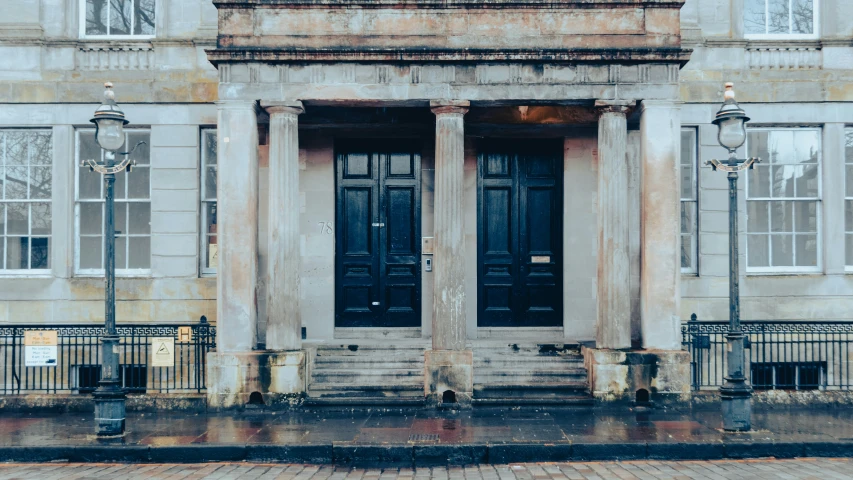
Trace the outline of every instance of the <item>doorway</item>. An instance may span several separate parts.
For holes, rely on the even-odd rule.
[[[420,146],[413,146],[413,141],[372,140],[340,142],[336,145],[336,202],[335,295],[336,327],[417,327],[421,326],[420,223],[420,202],[421,169]]]
[[[562,325],[563,256],[562,245],[563,213],[563,144],[561,139],[503,140],[488,139],[478,155],[478,327],[553,327]]]

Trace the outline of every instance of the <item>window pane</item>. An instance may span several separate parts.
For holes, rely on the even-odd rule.
[[[121,172],[116,174],[115,178],[114,187],[114,199],[126,199],[127,197],[126,192],[127,176],[126,172]]]
[[[690,235],[681,235],[681,269],[692,269],[693,267],[692,257],[694,249],[693,244],[693,237]]]
[[[744,11],[744,30],[746,34],[762,34],[766,33],[766,23],[765,0],[745,0]]]
[[[0,269],[4,269],[8,267],[5,266],[6,255],[5,254],[5,238],[1,236],[0,237]],[[0,227],[2,227],[2,223],[1,223],[0,223]],[[0,222],[1,222],[3,221],[1,219]],[[849,255],[848,253],[848,257],[849,259]]]
[[[102,216],[102,203],[80,203],[80,233],[84,235],[91,234],[98,235],[102,233],[102,227],[103,223]]]
[[[29,206],[25,203],[6,203],[7,223],[7,234],[12,235],[28,235],[29,213]]]
[[[91,171],[88,167],[79,167],[78,186],[78,194],[80,199],[101,199],[101,175],[96,172]]]
[[[814,33],[813,10],[813,0],[792,0],[792,27],[793,33],[802,34],[809,34]]]
[[[154,35],[155,4],[155,0],[137,0],[137,4],[135,6],[135,17],[134,34],[139,35]]]
[[[5,199],[26,199],[28,194],[27,192],[28,180],[28,169],[26,166],[20,167],[11,167],[7,166],[5,169]]]
[[[29,168],[30,174],[29,178],[30,182],[30,198],[35,199],[50,199],[52,190],[52,171],[51,167],[34,166]]]
[[[30,165],[41,166],[48,166],[52,164],[52,136],[50,132],[46,131],[29,132]]]
[[[16,131],[7,131],[4,136],[5,136],[6,147],[5,154],[5,166],[28,166],[28,159],[27,136],[26,132]]]
[[[29,239],[24,236],[12,236],[7,237],[6,266],[7,269],[28,269],[29,245]]]
[[[756,165],[753,170],[748,172],[748,198],[765,198],[770,197],[770,174],[771,166]]]
[[[790,32],[789,23],[789,0],[768,0],[768,33],[775,34],[788,33]]]
[[[796,262],[797,266],[817,266],[817,235],[797,235],[795,240],[796,244]]]
[[[215,167],[208,167],[205,171],[205,199],[215,200],[217,197],[217,172]]]
[[[128,187],[128,198],[137,199],[147,199],[150,195],[150,167],[138,167],[132,169],[132,171],[123,175],[127,177]]]
[[[128,268],[141,269],[146,269],[150,268],[150,237],[131,237],[129,246],[130,247]]]
[[[748,265],[751,267],[765,267],[769,266],[768,239],[768,235],[754,235],[750,234],[747,239],[748,257]]]
[[[845,210],[846,226],[846,231],[853,233],[853,200],[848,200],[845,202],[846,206]]]
[[[103,255],[102,254],[103,240],[101,236],[95,236],[91,237],[80,237],[80,269],[98,269],[102,268]]]
[[[694,206],[693,202],[686,202],[682,201],[681,204],[681,233],[686,234],[691,234],[693,231],[693,226],[695,222],[694,217]]]
[[[800,198],[807,197],[817,197],[819,192],[818,187],[818,168],[817,164],[808,164],[799,166],[795,173],[795,195]]]
[[[771,258],[773,266],[793,266],[793,235],[771,235]]]
[[[795,231],[798,232],[809,232],[807,233],[817,232],[817,202],[811,201],[796,201],[798,202],[793,202],[795,211]]]
[[[110,17],[109,34],[112,35],[126,35],[131,33],[132,12],[131,7],[131,0],[110,0],[110,9],[109,13]]]
[[[846,165],[846,191],[845,196],[849,197],[853,197],[853,165]]]
[[[120,236],[115,238],[115,268],[118,270],[127,268],[127,237]]]
[[[205,142],[205,153],[204,161],[206,165],[217,165],[217,143],[216,130],[205,130],[204,136]]]
[[[86,5],[86,35],[107,35],[107,21],[108,9],[106,0],[87,0]]]
[[[50,242],[48,238],[31,238],[30,241],[31,245],[30,254],[30,268],[35,269],[45,269],[49,268],[49,263],[50,251],[49,244]]]
[[[128,234],[150,234],[150,204],[146,202],[147,203],[129,203],[129,219]]]
[[[846,251],[847,265],[853,265],[853,234],[849,233],[846,236]]]
[[[138,132],[129,131],[127,134],[127,139],[126,146],[128,151],[133,150],[133,153],[128,157],[132,160],[136,161],[137,165],[150,165],[150,136],[149,132]],[[145,141],[146,143],[136,147],[139,142]]]
[[[32,235],[45,236],[51,234],[51,204],[47,203],[33,203],[31,206],[31,216],[30,220],[31,224],[31,231]]]
[[[760,130],[758,131],[748,130],[747,140],[748,146],[748,157],[757,157],[761,158],[762,162],[768,163],[772,162],[768,154],[768,148],[769,132]]]
[[[752,202],[747,202],[748,228],[746,229],[751,233],[769,232],[768,202],[762,202],[754,201]]]
[[[123,202],[115,204],[114,216],[114,220],[115,230],[117,235],[128,235],[127,216],[127,212],[128,204]]]
[[[773,201],[768,203],[770,204],[770,232],[793,232],[793,206],[791,201]]]

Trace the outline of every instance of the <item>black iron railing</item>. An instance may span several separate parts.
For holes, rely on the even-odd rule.
[[[853,358],[853,321],[741,321],[746,340],[746,372],[754,390],[851,390],[851,362]],[[691,382],[694,390],[715,389],[722,385],[726,370],[726,341],[727,321],[697,321],[695,314],[682,326],[683,344],[691,354]]]
[[[104,327],[91,325],[16,325],[0,327],[0,367],[2,374],[0,393],[5,395],[27,393],[88,393],[97,388],[100,377],[100,337],[106,334]],[[164,393],[203,392],[206,388],[206,354],[215,348],[216,328],[203,318],[201,323],[190,324],[191,334],[189,338],[179,338],[179,325],[117,325],[121,351],[119,373],[122,385],[128,392],[143,393]],[[57,332],[57,366],[26,367],[25,362],[25,331],[52,330]],[[174,337],[174,361],[172,366],[153,366],[152,339],[158,337]]]

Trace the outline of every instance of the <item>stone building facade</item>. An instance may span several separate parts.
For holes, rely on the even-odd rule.
[[[843,0],[768,1],[760,0],[412,1],[306,0],[14,0],[16,7],[0,21],[0,167],[5,169],[0,242],[0,324],[100,323],[103,318],[99,180],[78,162],[97,154],[89,122],[105,81],[111,81],[130,122],[127,144],[148,141],[136,154],[137,166],[118,187],[118,322],[187,324],[204,316],[218,327],[217,352],[210,356],[208,398],[214,406],[241,405],[256,391],[269,403],[303,395],[321,401],[475,401],[514,398],[562,401],[587,391],[601,399],[629,398],[640,388],[682,401],[689,394],[687,354],[681,350],[681,321],[695,313],[704,320],[728,318],[727,202],[725,177],[701,165],[723,153],[710,120],[721,102],[723,82],[732,81],[752,121],[744,152],[767,159],[741,183],[742,318],[849,320],[853,299],[853,7]],[[543,347],[561,364],[538,369]]]

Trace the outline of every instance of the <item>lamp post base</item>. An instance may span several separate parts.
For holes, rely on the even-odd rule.
[[[734,431],[741,432],[751,430],[751,389],[745,385],[733,385],[729,387],[724,386],[721,390],[721,397],[723,424],[724,431]]]
[[[93,394],[95,402],[95,414],[96,432],[99,437],[118,436],[124,435],[125,431],[125,419],[126,415],[125,402],[125,394],[120,391],[116,392],[108,391],[99,392],[97,391]]]

